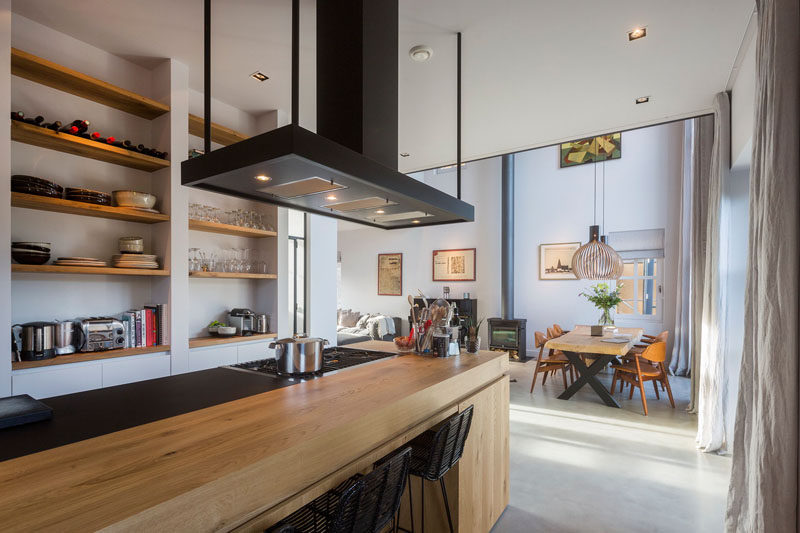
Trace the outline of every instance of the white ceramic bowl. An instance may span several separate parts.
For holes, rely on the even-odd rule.
[[[157,200],[156,196],[148,193],[126,190],[118,190],[112,192],[113,198],[116,205],[122,207],[130,207],[152,209],[155,205]]]
[[[217,334],[223,336],[230,336],[235,335],[236,331],[236,327],[230,326],[219,326],[217,329]]]

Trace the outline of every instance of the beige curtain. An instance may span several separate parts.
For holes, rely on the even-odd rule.
[[[756,53],[756,105],[750,185],[750,221],[744,345],[741,370],[726,524],[727,531],[746,532],[794,532],[798,530],[798,426],[800,414],[798,407],[798,317],[800,218],[800,124],[800,2],[796,0],[757,0],[759,22]]]

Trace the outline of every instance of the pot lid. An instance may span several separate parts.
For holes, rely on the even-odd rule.
[[[276,344],[300,344],[311,343],[324,342],[324,339],[320,338],[286,338],[280,339],[275,341]]]

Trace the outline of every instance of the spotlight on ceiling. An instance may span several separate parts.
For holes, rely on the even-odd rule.
[[[650,99],[650,97],[648,96],[642,96],[644,97],[639,97],[635,99],[635,103],[638,104],[648,103]]]
[[[409,157],[410,155],[410,153],[406,152],[401,152],[399,155],[402,157]]]
[[[326,200],[331,201],[335,200],[338,198],[334,195],[329,195],[325,197]]]
[[[254,178],[257,180],[265,182],[270,180],[271,178],[268,176],[261,174],[262,175],[258,175]]]
[[[374,213],[379,214],[384,214],[385,212],[385,210],[381,209],[379,209]]]
[[[409,50],[409,55],[411,59],[417,62],[423,62],[427,61],[432,58],[433,53],[433,49],[428,46],[424,45],[416,45]]]
[[[412,221],[412,223],[417,224],[421,223],[420,222],[420,221],[416,219]]]
[[[258,70],[250,75],[250,77],[258,81],[263,82],[269,79],[270,78]]]
[[[628,41],[632,41],[646,37],[647,33],[646,27],[637,27],[626,33],[628,34]]]

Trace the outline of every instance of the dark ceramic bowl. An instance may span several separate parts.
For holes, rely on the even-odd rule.
[[[37,253],[17,251],[12,251],[11,255],[13,260],[20,264],[33,265],[41,265],[47,263],[50,259],[50,253]]]

